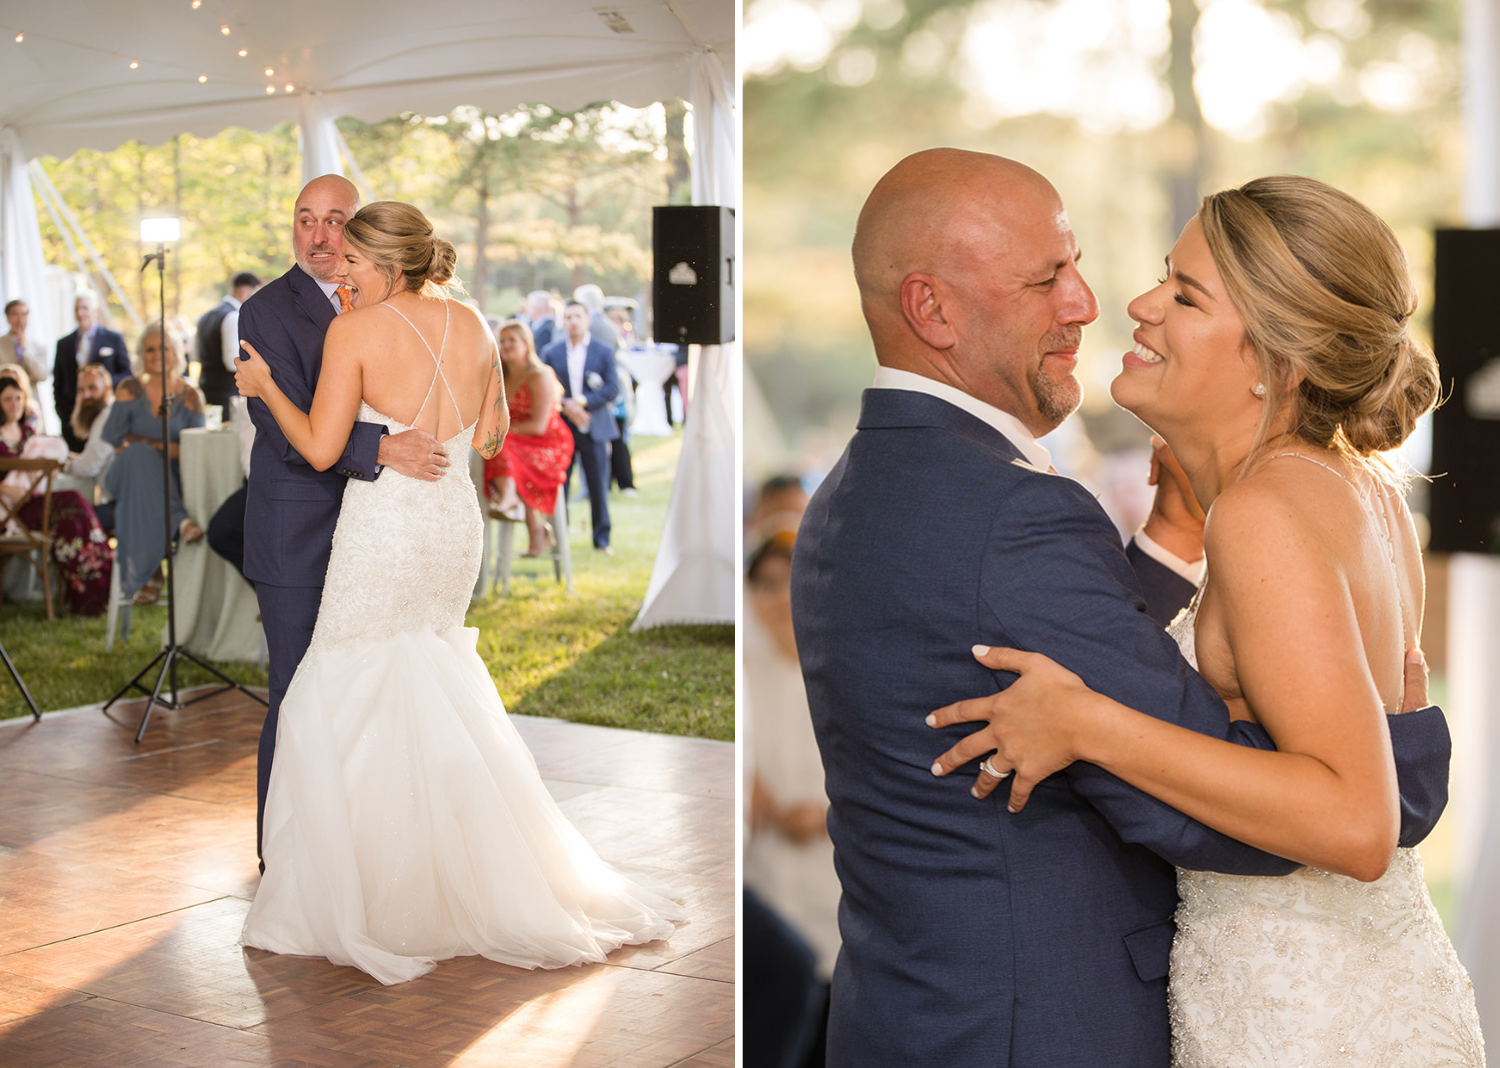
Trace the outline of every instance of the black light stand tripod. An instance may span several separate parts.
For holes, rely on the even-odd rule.
[[[166,573],[165,592],[168,622],[168,643],[158,654],[103,706],[103,712],[133,688],[149,696],[135,739],[138,744],[143,737],[154,707],[158,705],[175,710],[230,690],[237,689],[264,705],[268,702],[178,644],[175,627],[174,582],[175,539],[172,524],[169,422],[172,402],[166,390],[165,362],[168,358],[165,313],[165,289],[164,270],[166,250],[165,241],[158,241],[156,252],[144,256],[142,272],[155,260],[158,268],[161,334],[158,341],[162,364],[160,406],[163,491],[166,536],[165,555]],[[178,695],[177,661],[186,658],[227,684],[183,702]],[[160,663],[160,669],[153,689],[149,690],[139,681]],[[168,685],[168,693],[163,693],[164,683]]]

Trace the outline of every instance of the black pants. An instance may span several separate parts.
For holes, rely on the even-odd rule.
[[[610,472],[613,483],[621,490],[634,489],[633,470],[631,456],[625,437],[625,427],[626,421],[622,416],[615,419],[620,432],[619,438],[610,443]]]
[[[592,536],[594,546],[599,549],[609,546],[611,525],[608,507],[609,464],[607,443],[594,440],[586,434],[582,434],[573,428],[575,447],[569,468],[567,490],[571,499],[572,474],[575,467],[581,464],[590,499]]]
[[[217,553],[233,565],[243,576],[245,515],[248,488],[247,484],[226,499],[210,520],[206,532],[208,544]]]

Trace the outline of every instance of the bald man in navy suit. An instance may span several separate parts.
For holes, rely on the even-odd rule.
[[[436,480],[451,461],[433,436],[415,429],[392,435],[383,424],[356,421],[343,454],[330,470],[318,472],[292,447],[262,400],[250,399],[248,409],[256,430],[246,497],[243,573],[256,587],[269,653],[269,708],[260,738],[258,766],[258,851],[281,701],[312,637],[346,480],[378,478],[386,467],[409,477]],[[341,176],[327,174],[308,183],[295,202],[293,239],[296,266],[249,297],[241,307],[239,333],[269,364],[278,387],[304,412],[310,409],[321,365],[324,334],[344,304],[338,293],[343,262],[342,227],[360,206],[357,188]]]

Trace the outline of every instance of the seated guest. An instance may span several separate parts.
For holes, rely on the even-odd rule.
[[[113,384],[117,387],[131,374],[129,352],[121,335],[98,324],[99,306],[97,296],[91,291],[83,291],[75,299],[74,312],[78,329],[57,341],[53,372],[55,406],[70,450],[81,451],[85,442],[74,437],[69,425],[75,400],[77,368],[92,363],[102,363],[110,372]]]
[[[111,556],[107,538],[91,506],[74,490],[54,490],[51,498],[52,550],[62,581],[64,603],[68,611],[78,615],[99,615],[108,605],[111,571]],[[24,421],[28,397],[15,367],[0,368],[0,450],[0,457],[21,458],[27,442],[35,436],[34,430]],[[16,512],[20,519],[35,531],[43,528],[45,504],[42,495],[31,496]],[[28,479],[22,476],[0,482],[0,491],[13,505],[27,490]]]
[[[4,310],[9,329],[7,333],[0,337],[0,365],[17,365],[23,367],[34,383],[45,381],[50,376],[50,367],[44,349],[28,336],[29,307],[24,301],[17,299],[5,303]]]
[[[814,733],[792,626],[791,568],[799,514],[778,511],[756,532],[756,547],[747,563],[742,657],[743,725],[749,740],[745,762],[751,767],[750,800],[751,829],[743,854],[743,884],[759,893],[817,952],[819,976],[829,980],[841,944],[837,916],[840,891],[826,820],[828,802],[823,787],[823,768]]]
[[[102,437],[113,404],[114,396],[109,372],[101,364],[91,364],[79,369],[77,384],[77,395],[70,423],[74,436],[85,439],[84,449],[71,455],[62,469],[66,474],[99,482],[116,456],[115,447]],[[95,503],[95,511],[105,530],[113,530],[113,503]]]
[[[526,557],[535,557],[552,543],[541,518],[554,510],[558,492],[567,474],[574,447],[573,437],[559,414],[563,389],[555,373],[536,355],[529,327],[512,319],[501,326],[498,337],[501,364],[511,423],[501,452],[485,463],[486,491],[494,502],[491,510],[507,516],[523,506],[529,541]]]
[[[166,551],[168,533],[164,521],[161,406],[166,397],[170,469],[171,530],[187,544],[204,536],[201,527],[187,515],[182,504],[177,459],[182,428],[204,426],[203,400],[196,388],[182,378],[186,365],[175,341],[168,335],[164,343],[161,323],[150,323],[140,338],[139,349],[144,372],[138,377],[128,378],[117,387],[115,402],[101,436],[117,448],[117,456],[105,475],[103,486],[116,502],[115,527],[122,594],[136,594],[134,604],[153,604],[160,590],[159,566]]]

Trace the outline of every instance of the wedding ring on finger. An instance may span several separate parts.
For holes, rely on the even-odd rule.
[[[1001,771],[992,766],[988,757],[980,765],[980,770],[997,779],[1003,779],[1007,777],[1011,774],[1011,770]]]

